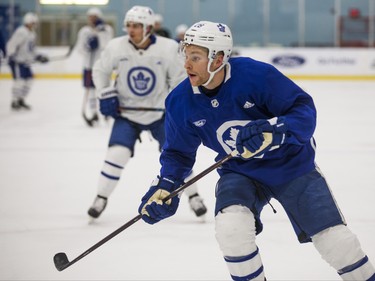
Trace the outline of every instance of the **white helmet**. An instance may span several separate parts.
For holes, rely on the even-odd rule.
[[[154,29],[148,30],[148,26],[152,26],[152,28],[154,27],[155,23],[154,13],[152,9],[146,6],[133,6],[126,14],[123,23],[125,32],[126,30],[126,26],[128,22],[132,22],[139,23],[143,24],[143,39],[141,43],[139,43],[139,45],[146,41],[146,39],[150,36]]]
[[[159,24],[163,23],[163,19],[164,20],[162,15],[160,14],[155,14],[154,17],[154,19],[156,23],[161,23]]]
[[[38,23],[38,19],[37,15],[31,12],[29,12],[25,14],[23,18],[23,24],[25,24],[25,25],[34,23],[36,24]]]
[[[154,26],[155,21],[154,18],[154,13],[152,9],[148,7],[144,6],[134,6],[126,13],[123,24],[126,26],[127,22],[134,22],[143,24],[145,29],[148,26]]]
[[[230,57],[232,50],[233,46],[232,35],[229,27],[224,24],[220,23],[216,23],[207,21],[200,21],[192,26],[186,31],[183,44],[187,45],[191,44],[207,48],[209,52],[208,57],[211,59],[215,58],[216,54],[221,51],[224,53],[224,63],[226,63]]]
[[[87,12],[87,16],[96,16],[98,18],[102,18],[102,13],[100,9],[96,7],[94,7],[90,8]]]
[[[202,86],[206,86],[212,79],[215,73],[224,67],[230,58],[233,47],[233,43],[231,31],[227,25],[221,23],[217,23],[206,21],[201,21],[191,26],[185,33],[183,42],[183,46],[192,45],[203,47],[208,49],[208,57],[209,61],[208,66],[208,72],[210,73],[210,77],[206,83]],[[212,62],[215,58],[218,52],[224,52],[223,64],[219,68],[214,71],[210,71],[210,67]]]
[[[181,33],[185,33],[188,28],[189,27],[185,24],[181,24],[177,26],[175,30],[176,35],[180,34]]]

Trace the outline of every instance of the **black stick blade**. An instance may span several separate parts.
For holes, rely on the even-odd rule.
[[[53,258],[55,266],[58,271],[62,271],[63,270],[69,265],[69,261],[67,255],[65,253],[61,252],[56,254],[55,254],[54,258]]]

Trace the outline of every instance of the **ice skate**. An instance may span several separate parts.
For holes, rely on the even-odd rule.
[[[22,98],[18,100],[18,104],[21,109],[30,110],[31,108],[31,106],[25,103],[24,98],[23,100]]]
[[[11,105],[11,109],[15,111],[24,110],[29,110],[32,108],[29,105],[25,103],[24,99],[18,99],[13,101],[12,101]]]
[[[197,217],[200,217],[207,213],[207,209],[203,202],[202,198],[197,193],[192,195],[189,198],[189,203],[190,207]]]
[[[92,118],[88,118],[83,112],[82,116],[83,114],[83,118],[89,127],[93,127],[99,120],[98,115],[95,113]]]
[[[95,219],[97,219],[105,209],[107,204],[107,198],[99,195],[98,194],[93,203],[93,204],[88,211],[88,214],[92,220]]]
[[[15,111],[17,111],[21,109],[20,105],[19,104],[18,100],[16,101],[12,101],[11,105],[11,109]]]

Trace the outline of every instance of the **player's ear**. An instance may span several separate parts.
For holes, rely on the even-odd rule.
[[[214,60],[214,64],[215,70],[220,67],[223,63],[224,59],[224,53],[222,52],[218,52]]]
[[[152,34],[154,30],[153,26],[152,25],[149,25],[148,27],[147,25],[146,34]]]

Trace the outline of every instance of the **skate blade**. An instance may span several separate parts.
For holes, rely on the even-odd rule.
[[[203,223],[207,222],[206,221],[206,214],[204,214],[198,217],[197,218],[198,222]]]
[[[90,225],[92,225],[96,223],[97,221],[97,219],[89,216],[88,223]]]

